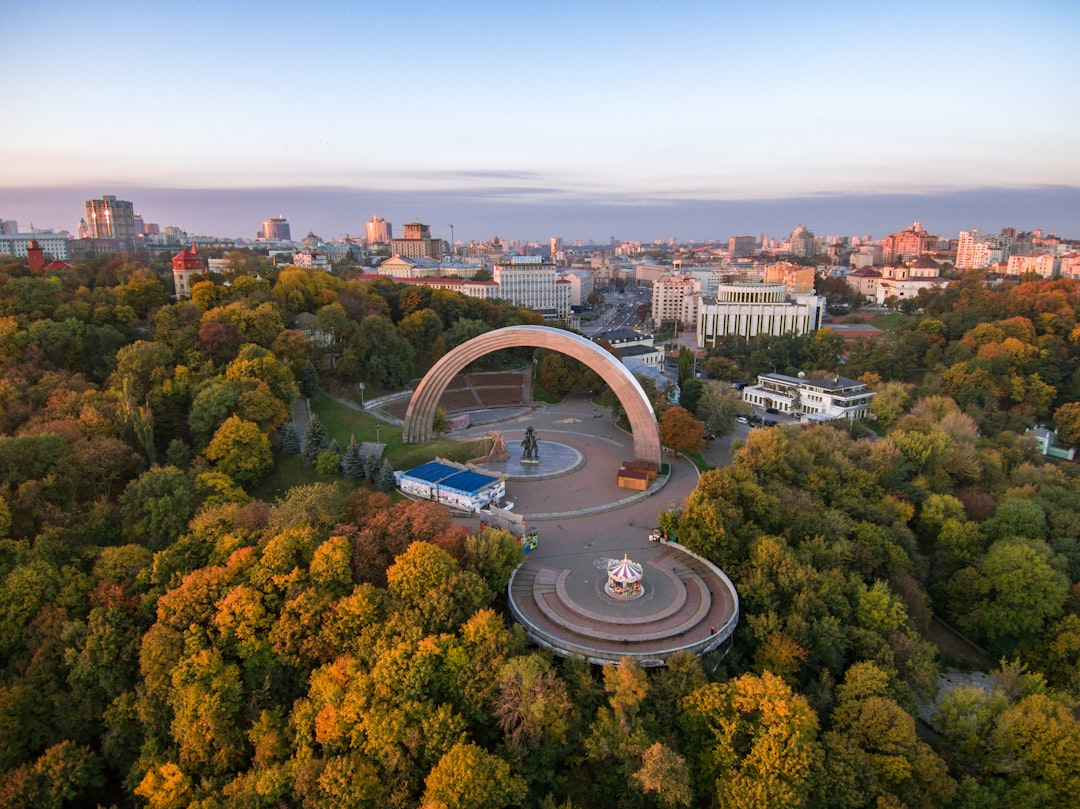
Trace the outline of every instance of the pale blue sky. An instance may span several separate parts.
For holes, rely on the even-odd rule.
[[[0,138],[0,216],[24,218],[15,189],[50,186],[101,188],[141,185],[188,189],[319,188],[414,196],[413,211],[387,216],[424,218],[427,195],[452,193],[521,212],[523,225],[537,206],[681,205],[694,200],[777,199],[821,194],[934,193],[981,188],[1080,186],[1080,4],[1072,0],[930,3],[755,2],[613,3],[554,2],[372,3],[190,2],[169,7],[136,2],[44,2],[5,11],[6,44],[0,52],[0,74],[6,77],[9,121]],[[41,226],[74,227],[82,201],[75,199],[70,212]],[[225,208],[218,214],[230,233],[253,231],[259,222],[233,225]],[[148,219],[165,222],[173,212],[143,210]],[[357,224],[376,211],[352,211]],[[625,239],[662,235],[623,232]],[[266,217],[280,206],[268,199]]]

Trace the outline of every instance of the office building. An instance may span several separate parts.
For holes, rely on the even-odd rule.
[[[365,223],[365,235],[367,246],[378,244],[390,244],[392,239],[392,224],[383,218],[378,216],[373,216],[370,220]]]
[[[752,256],[756,250],[756,241],[754,236],[750,235],[739,235],[737,236],[730,236],[728,242],[728,253],[730,258],[734,259]]]
[[[105,195],[101,200],[88,200],[84,202],[86,234],[85,238],[94,239],[123,239],[132,240],[142,232],[136,229],[136,221],[132,202],[120,200],[111,195]]]
[[[560,282],[553,264],[538,256],[515,256],[507,263],[494,264],[493,279],[499,286],[499,296],[521,307],[531,309],[540,313],[547,319],[565,319],[570,313],[570,283],[566,281]]]
[[[57,233],[50,231],[36,231],[32,233],[10,233],[0,234],[0,255],[4,255],[27,258],[30,247],[33,242],[46,254],[57,260],[66,261],[69,257],[69,236],[65,233]]]
[[[257,239],[264,240],[291,241],[291,234],[289,224],[282,213],[279,217],[267,219],[263,222],[259,231],[256,236]]]

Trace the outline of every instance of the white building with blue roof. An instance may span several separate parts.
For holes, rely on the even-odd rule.
[[[432,500],[456,509],[475,512],[501,502],[505,495],[505,479],[477,472],[467,467],[440,458],[409,470],[395,473],[398,488],[405,494],[419,499]]]

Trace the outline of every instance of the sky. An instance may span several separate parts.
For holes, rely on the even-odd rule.
[[[431,224],[434,234],[465,241],[499,235],[505,239],[722,239],[735,232],[785,234],[801,223],[820,233],[884,234],[921,220],[928,230],[952,234],[961,228],[1038,228],[1080,238],[1080,4],[1073,0],[1006,2],[700,2],[411,2],[411,3],[191,1],[183,4],[41,0],[5,10],[6,41],[0,59],[7,90],[7,124],[0,135],[0,216],[27,226],[75,229],[85,199],[111,193],[131,201],[146,220],[208,234],[252,237],[263,219],[284,213],[297,237],[310,230],[326,238],[362,233],[364,221],[377,213],[399,226],[415,219]]]

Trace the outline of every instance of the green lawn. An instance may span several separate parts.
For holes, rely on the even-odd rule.
[[[427,444],[406,444],[402,442],[402,431],[400,427],[380,421],[368,413],[348,408],[323,394],[312,401],[312,410],[324,423],[331,438],[336,438],[343,449],[348,445],[351,436],[355,435],[357,442],[378,441],[386,444],[386,455],[394,469],[407,469],[430,460],[437,455],[453,460],[464,461],[470,456],[470,444],[440,436]]]
[[[460,442],[442,436],[426,444],[404,444],[401,440],[401,428],[378,420],[368,413],[349,408],[324,395],[320,395],[312,404],[312,410],[323,422],[331,438],[336,439],[344,450],[353,434],[359,442],[378,440],[386,445],[386,456],[395,470],[408,469],[439,456],[462,462],[470,457],[472,448],[468,442]],[[345,481],[341,478],[318,474],[313,468],[305,467],[299,455],[279,459],[272,470],[251,492],[252,496],[271,503],[284,495],[290,488],[317,482],[342,482],[351,487],[358,485],[353,481]]]
[[[918,320],[922,316],[914,315],[909,315],[897,312],[891,312],[893,313],[879,314],[866,321],[871,325],[884,331],[890,331],[895,330],[909,323],[914,320]]]

